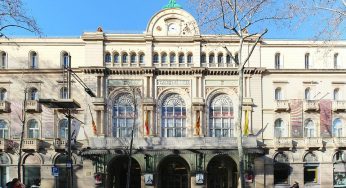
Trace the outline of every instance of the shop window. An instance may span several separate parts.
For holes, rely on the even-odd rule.
[[[278,153],[274,158],[274,184],[289,184],[289,178],[291,169],[290,168],[288,158],[284,153]]]
[[[345,152],[343,151],[339,151],[334,155],[333,160],[333,168],[334,166],[333,177],[334,187],[346,187],[346,163],[345,158],[346,160]]]
[[[314,153],[310,152],[309,153],[308,152],[304,158],[304,184],[317,184],[319,181],[319,164],[317,156]]]

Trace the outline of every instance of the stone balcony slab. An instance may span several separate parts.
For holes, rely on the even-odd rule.
[[[333,104],[333,111],[345,111],[346,109],[346,101],[334,101]]]
[[[286,137],[282,137],[280,138],[274,138],[274,147],[275,149],[288,148],[288,149],[293,147],[292,140],[293,142],[292,138]]]
[[[0,101],[0,113],[7,113],[11,111],[10,106],[10,102],[6,101]]]
[[[276,104],[275,111],[289,111],[290,109],[289,104],[289,100],[276,100]]]
[[[41,106],[38,101],[39,100],[29,100],[27,101],[26,102],[26,111],[31,112],[40,112],[41,110]]]
[[[319,101],[317,100],[305,100],[303,105],[304,111],[318,111],[319,109]]]
[[[54,147],[54,149],[58,150],[62,150],[65,149],[67,141],[66,139],[62,139],[56,138],[53,143]]]
[[[41,140],[34,138],[25,138],[23,141],[23,147],[22,145],[23,150],[31,150],[38,151],[40,149],[41,145]]]
[[[7,139],[1,138],[0,141],[0,150],[2,151],[6,151],[8,146],[7,140],[8,141]]]

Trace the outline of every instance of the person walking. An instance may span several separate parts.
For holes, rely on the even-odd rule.
[[[289,188],[299,188],[299,184],[296,180],[295,183]]]

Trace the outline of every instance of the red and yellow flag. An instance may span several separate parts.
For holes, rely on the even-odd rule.
[[[93,132],[96,136],[97,134],[97,129],[95,121],[94,121],[92,117],[92,124]]]
[[[196,133],[199,137],[200,133],[200,113],[198,110],[197,112],[196,127],[195,126],[196,130]]]
[[[149,113],[150,112],[146,111],[146,117],[144,127],[145,125],[146,135],[148,136],[150,132],[149,131]]]

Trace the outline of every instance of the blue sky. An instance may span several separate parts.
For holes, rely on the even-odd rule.
[[[162,7],[168,3],[168,0],[83,0],[22,0],[25,4],[25,8],[29,14],[33,16],[36,20],[43,32],[43,36],[52,37],[77,37],[86,31],[96,31],[98,26],[102,26],[105,32],[117,32],[141,33],[146,29],[147,23],[155,13],[162,9]],[[278,28],[272,24],[265,38],[307,39],[312,38],[313,34],[307,27],[301,27],[296,30],[288,29],[283,26]],[[188,2],[188,0],[177,0],[178,3],[182,5],[184,9],[195,15],[194,10]],[[17,31],[10,31],[7,35],[22,36],[32,36],[32,34],[24,31]]]

